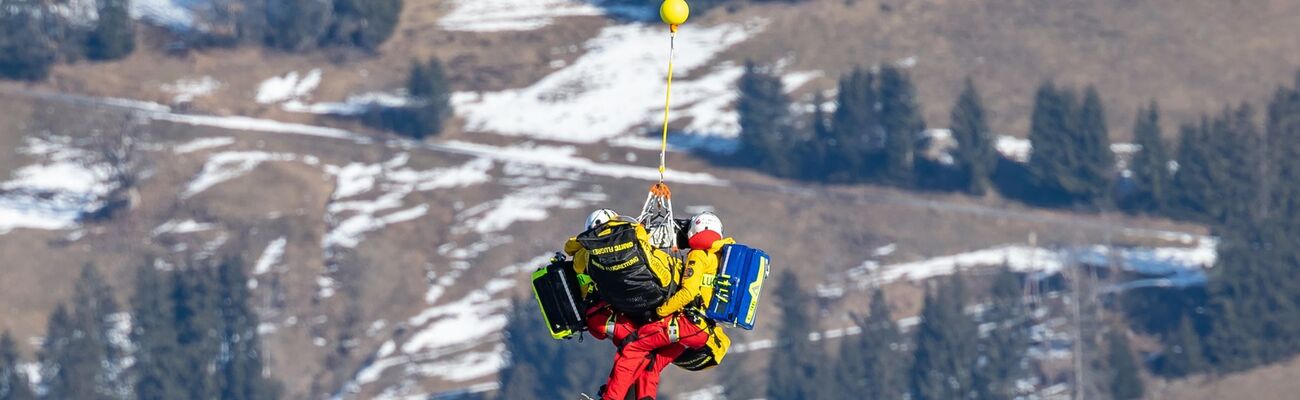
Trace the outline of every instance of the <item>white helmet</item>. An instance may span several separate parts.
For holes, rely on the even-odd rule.
[[[586,219],[586,228],[591,229],[604,224],[614,219],[619,217],[619,214],[612,210],[608,209],[599,209],[592,212]]]
[[[703,231],[708,230],[723,235],[723,226],[721,221],[715,214],[706,211],[695,216],[691,221],[688,236],[694,237],[693,236]]]

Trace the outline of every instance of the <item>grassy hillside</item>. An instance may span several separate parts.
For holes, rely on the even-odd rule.
[[[1106,102],[1113,136],[1128,137],[1136,108],[1152,99],[1158,100],[1170,121],[1188,121],[1205,111],[1214,111],[1239,101],[1262,98],[1280,83],[1292,81],[1300,64],[1300,43],[1285,39],[1300,36],[1300,27],[1293,23],[1300,15],[1300,4],[1283,0],[1228,2],[1209,0],[1097,0],[1064,2],[1043,0],[905,1],[827,0],[792,6],[747,7],[731,15],[710,16],[721,19],[768,18],[771,22],[765,34],[734,49],[732,57],[789,61],[792,70],[816,69],[833,78],[856,65],[915,62],[912,68],[930,126],[945,126],[962,79],[969,76],[976,80],[993,114],[994,130],[1017,135],[1026,133],[1034,88],[1046,78],[1068,85],[1096,84]],[[822,87],[831,88],[829,80]]]
[[[122,110],[24,94],[24,89],[169,102],[176,96],[164,86],[208,76],[222,83],[214,92],[179,108],[205,114],[247,116],[344,128],[354,134],[342,139],[152,121],[139,129],[149,134],[152,173],[142,188],[142,206],[123,218],[64,231],[21,230],[0,236],[0,282],[0,327],[27,339],[41,336],[49,309],[69,297],[76,272],[87,262],[101,267],[123,302],[131,295],[130,270],[160,260],[175,264],[204,252],[240,257],[252,266],[279,240],[284,254],[258,279],[256,294],[272,370],[295,398],[319,397],[353,381],[364,398],[397,387],[424,394],[495,381],[491,372],[462,379],[420,371],[457,369],[456,358],[495,354],[501,301],[527,292],[523,273],[574,233],[587,209],[602,205],[633,213],[641,204],[649,181],[539,163],[549,158],[586,160],[597,166],[649,168],[657,153],[632,147],[568,144],[466,132],[456,125],[429,145],[401,141],[339,118],[292,113],[251,100],[266,78],[321,68],[327,78],[311,96],[314,101],[338,101],[354,94],[399,89],[412,58],[441,57],[457,91],[489,91],[528,86],[584,53],[581,44],[615,21],[595,16],[568,17],[539,31],[447,32],[437,23],[452,4],[434,0],[408,1],[397,34],[375,54],[335,48],[302,55],[252,48],[198,50],[181,56],[163,54],[160,32],[145,32],[143,50],[120,62],[59,66],[48,83],[0,88],[0,180],[34,159],[16,151],[43,126],[60,135],[83,138],[98,122]],[[1183,121],[1237,99],[1258,99],[1292,76],[1300,61],[1300,5],[1290,1],[1110,0],[1064,2],[1040,0],[920,1],[815,0],[797,5],[754,5],[716,9],[693,23],[766,21],[762,33],[724,52],[718,62],[750,59],[780,63],[787,72],[820,71],[822,76],[796,94],[833,87],[837,76],[857,65],[910,64],[930,126],[943,126],[960,81],[968,75],[978,80],[999,131],[1020,136],[1025,132],[1033,87],[1046,78],[1073,85],[1097,84],[1107,103],[1113,138],[1125,138],[1136,106],[1157,98],[1172,121]],[[710,206],[722,215],[734,237],[769,250],[779,266],[807,274],[808,290],[842,288],[842,295],[820,297],[831,330],[851,326],[847,314],[866,310],[865,285],[852,275],[869,261],[890,265],[1034,240],[1044,248],[1094,245],[1187,246],[1151,231],[1205,233],[1201,227],[1150,219],[1033,209],[998,199],[908,192],[876,187],[803,186],[748,171],[722,168],[684,152],[668,156],[674,172],[706,173],[724,184],[673,184],[679,212]],[[395,170],[424,173],[472,166],[485,159],[484,182],[402,192],[394,206],[366,214],[379,220],[403,211],[424,210],[415,218],[377,225],[352,247],[328,245],[328,238],[367,206],[383,203],[406,183]],[[1265,397],[1240,387],[1287,394],[1284,378],[1296,369],[1286,364],[1206,383],[1192,379],[1150,391],[1159,398]],[[218,155],[231,153],[279,154],[289,160],[260,162],[237,176],[191,196],[183,194]],[[902,278],[887,286],[897,317],[913,317],[920,309],[923,284]],[[421,335],[448,321],[463,325],[486,344],[461,342],[420,347]],[[335,198],[347,183],[337,170],[351,165],[382,170],[371,188]],[[675,373],[666,378],[689,390],[706,386],[718,375]],[[357,382],[363,368],[385,358],[404,363],[379,372],[374,382]],[[184,153],[176,148],[197,139],[229,137],[229,144]],[[208,229],[184,233],[159,232],[168,221],[211,223]],[[770,339],[771,329],[733,335],[738,344]],[[488,153],[521,150],[537,158],[519,162]],[[764,351],[740,357],[755,370],[766,363]],[[383,356],[383,348],[410,345],[412,352]],[[494,146],[475,153],[451,140]],[[29,361],[34,351],[31,340],[19,341]],[[770,306],[759,319],[776,321]]]

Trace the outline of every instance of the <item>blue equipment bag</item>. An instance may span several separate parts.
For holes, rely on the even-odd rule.
[[[727,245],[722,249],[723,255],[719,273],[715,281],[715,288],[713,298],[706,311],[706,316],[718,322],[740,327],[747,330],[753,330],[758,301],[764,281],[770,271],[770,256],[761,250],[738,244]]]

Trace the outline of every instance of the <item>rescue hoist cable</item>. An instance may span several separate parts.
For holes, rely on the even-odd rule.
[[[674,71],[675,45],[675,36],[677,31],[678,25],[670,25],[670,51],[668,59],[668,69],[665,99],[660,159],[659,171],[660,179],[660,183],[664,182],[666,167],[666,150],[670,118],[671,102],[672,83]]]
[[[668,72],[666,80],[666,88],[659,169],[659,182],[651,186],[641,216],[637,219],[646,229],[653,245],[659,248],[676,250],[677,225],[672,213],[671,192],[665,181],[667,140],[670,118],[672,81],[674,72],[675,38],[678,28],[689,17],[689,7],[684,0],[667,0],[661,5],[660,12],[661,20],[670,27],[670,51],[668,59]]]

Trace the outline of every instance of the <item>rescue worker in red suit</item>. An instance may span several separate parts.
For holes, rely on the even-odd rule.
[[[584,312],[589,333],[598,340],[609,338],[616,347],[622,347],[626,338],[642,326],[623,314],[615,311],[607,302],[600,300],[594,285],[584,285],[580,287],[584,301],[595,303]],[[564,251],[573,258],[575,272],[580,275],[587,274],[589,252],[579,244],[576,238],[572,238],[566,243]],[[600,209],[590,213],[584,227],[589,230],[619,218],[617,213],[608,209]],[[636,381],[638,399],[645,397],[654,398],[658,374],[655,374],[656,382],[644,382]],[[677,263],[659,262],[674,276],[678,275],[677,268],[671,268]],[[644,396],[645,388],[649,388],[649,394]],[[671,357],[666,364],[672,362]],[[655,260],[661,257],[651,257]]]
[[[608,338],[617,346],[621,346],[624,338],[640,327],[625,316],[614,311],[607,302],[597,300],[593,302],[594,287],[582,285],[581,290],[584,300],[595,303],[584,312],[589,333],[595,338],[601,340]],[[565,252],[574,258],[574,269],[579,274],[585,274],[587,262],[586,250],[579,245],[576,239],[572,238],[565,244]],[[591,229],[617,218],[618,214],[612,210],[606,209],[600,209],[591,213],[588,217],[585,225],[586,229]]]
[[[688,232],[690,251],[685,265],[677,276],[679,287],[676,293],[655,311],[661,319],[639,326],[620,322],[618,313],[613,315],[612,325],[608,321],[589,332],[613,332],[612,338],[615,342],[624,341],[615,357],[614,366],[609,379],[601,394],[603,400],[623,400],[635,383],[636,399],[655,399],[661,371],[687,349],[704,347],[710,336],[709,329],[712,323],[703,316],[703,309],[712,299],[714,281],[717,275],[721,257],[720,250],[724,245],[736,243],[730,238],[722,238],[722,224],[716,215],[706,212],[692,218]],[[636,331],[630,336],[618,337],[622,329]],[[600,319],[588,319],[589,328],[595,328],[592,324]]]

